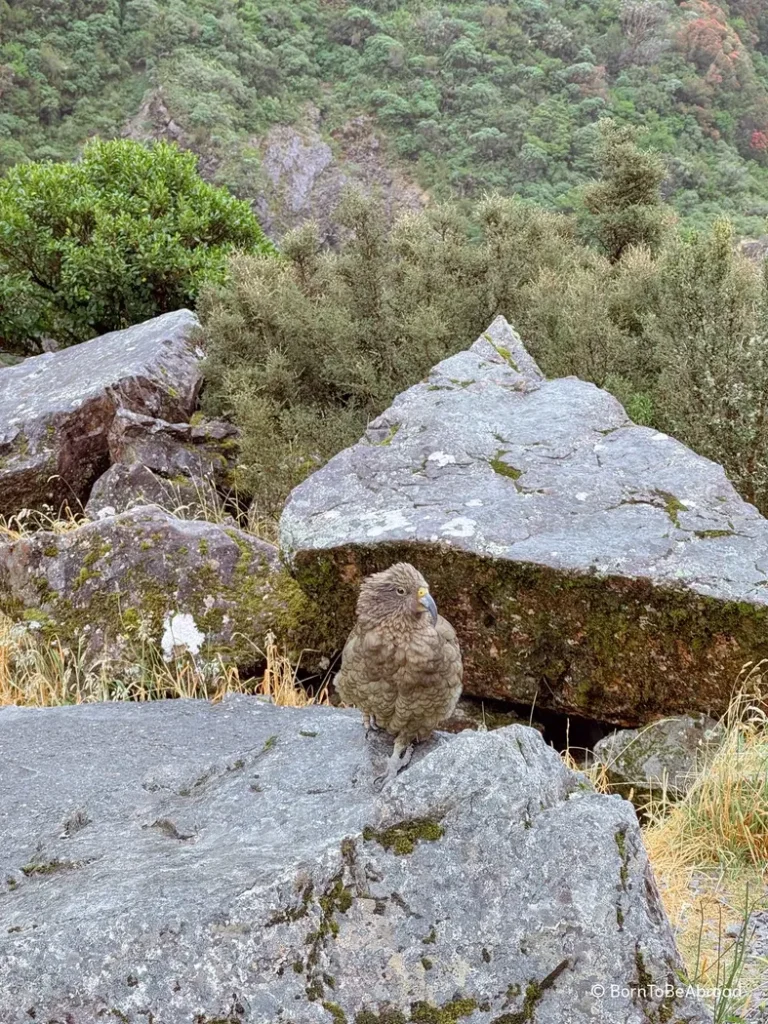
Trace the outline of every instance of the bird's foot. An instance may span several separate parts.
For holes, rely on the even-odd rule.
[[[401,752],[395,749],[388,760],[385,773],[374,780],[374,788],[381,792],[385,791],[394,781],[399,772],[403,770],[410,762],[414,749],[413,745],[411,744]]]
[[[372,715],[363,715],[363,721],[366,740],[372,732],[375,733],[381,731],[381,729]]]

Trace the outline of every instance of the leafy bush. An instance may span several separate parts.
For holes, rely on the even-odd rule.
[[[197,174],[195,157],[163,142],[150,148],[129,140],[89,143],[79,163],[25,163],[12,168],[0,183],[0,347],[18,351],[36,351],[46,336],[65,346],[194,302],[202,283],[224,279],[227,255],[233,248],[272,252],[247,204],[204,182]]]
[[[677,240],[659,260],[659,293],[655,311],[648,321],[646,334],[658,358],[657,403],[658,424],[683,440],[696,450],[724,464],[742,495],[768,512],[768,282],[736,249],[731,224],[720,220],[708,233],[697,233],[684,242]]]

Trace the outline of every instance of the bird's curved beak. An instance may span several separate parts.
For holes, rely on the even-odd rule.
[[[438,610],[435,602],[427,588],[423,587],[418,589],[418,595],[419,603],[429,612],[433,625],[436,624],[438,616]]]

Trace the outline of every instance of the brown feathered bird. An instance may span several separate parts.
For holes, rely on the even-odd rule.
[[[367,577],[361,585],[357,606],[357,620],[343,650],[341,668],[335,679],[336,689],[344,702],[362,710],[366,736],[371,728],[382,728],[395,737],[394,748],[383,780],[388,783],[409,762],[415,741],[427,738],[438,724],[452,714],[461,692],[463,670],[460,650],[453,627],[438,612],[424,577],[409,563],[396,563],[386,570]]]

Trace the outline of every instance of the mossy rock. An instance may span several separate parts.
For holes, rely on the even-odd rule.
[[[147,640],[160,646],[167,657],[185,651],[204,658],[218,656],[242,666],[258,663],[265,636],[286,612],[286,603],[281,594],[281,568],[274,547],[237,529],[202,521],[180,520],[156,507],[142,507],[83,526],[55,538],[46,532],[0,547],[0,611],[14,618],[36,618],[45,634],[55,635],[68,643],[84,643],[94,654],[106,647],[112,652],[129,651]]]

